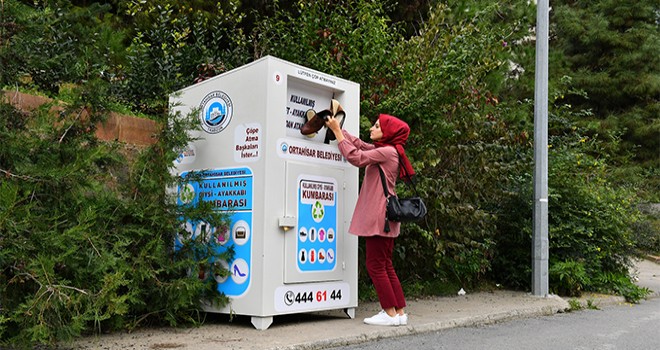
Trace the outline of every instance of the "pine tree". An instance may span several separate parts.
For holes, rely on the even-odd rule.
[[[591,109],[593,116],[586,121],[593,133],[608,134],[621,137],[621,149],[614,155],[616,160],[625,165],[627,155],[633,154],[633,162],[657,170],[659,162],[660,142],[660,102],[660,35],[658,31],[660,0],[614,0],[592,1],[560,0],[554,2],[551,17],[552,29],[551,50],[561,54],[562,59],[551,63],[551,76],[558,77],[565,75],[571,76],[575,87],[586,91],[586,96],[567,96],[568,102],[579,108]]]

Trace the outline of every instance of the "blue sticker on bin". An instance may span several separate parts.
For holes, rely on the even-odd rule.
[[[336,235],[337,217],[337,185],[333,178],[317,178],[313,179],[300,179],[298,190],[298,213],[297,252],[298,256],[297,263],[298,269],[303,272],[330,271],[336,267],[337,239]]]
[[[177,204],[181,206],[186,205],[195,205],[202,201],[210,203],[215,210],[224,212],[229,215],[230,223],[227,227],[211,227],[208,223],[201,221],[184,223],[186,231],[194,238],[201,234],[208,241],[214,244],[218,253],[223,253],[232,246],[235,253],[232,261],[216,261],[229,271],[229,276],[213,276],[218,282],[218,290],[229,297],[237,297],[242,295],[247,291],[251,281],[253,197],[253,174],[250,168],[242,167],[240,168],[217,169],[195,172],[194,180],[181,184],[178,189]],[[181,248],[181,241],[186,237],[177,237],[175,244],[176,249]],[[183,172],[180,176],[185,179],[190,176],[190,172]],[[208,277],[202,272],[200,277]]]

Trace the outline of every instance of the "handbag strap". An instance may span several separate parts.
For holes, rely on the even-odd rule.
[[[386,202],[389,202],[389,199],[390,195],[388,190],[387,189],[384,173],[382,169],[378,163],[378,168],[380,175],[381,181],[383,188],[383,192],[386,199]],[[387,210],[386,208],[385,217],[384,228],[384,232],[388,233],[390,230],[389,221],[387,215]],[[387,204],[386,207],[387,209]]]
[[[380,175],[382,185],[383,189],[383,192],[386,198],[387,198],[391,195],[390,194],[387,188],[384,173],[380,165],[381,164],[378,164],[378,168]]]
[[[413,177],[408,174],[407,170],[404,166],[403,168],[404,172],[406,178],[410,180],[410,185],[407,181],[403,181],[407,186],[412,187],[413,191],[417,197],[420,197],[416,189],[416,186]],[[384,173],[379,163],[378,165],[380,174],[385,196],[387,197],[391,194],[387,191],[386,183],[384,177]],[[400,166],[401,160],[401,156],[399,154],[399,168]]]

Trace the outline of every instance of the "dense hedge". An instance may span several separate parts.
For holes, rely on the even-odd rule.
[[[187,142],[185,130],[191,126],[184,118],[159,134],[160,143],[145,149],[135,149],[123,145],[100,142],[93,136],[94,125],[104,117],[88,106],[102,106],[102,101],[90,99],[71,106],[55,117],[46,108],[30,113],[22,112],[5,103],[0,104],[0,137],[4,141],[0,150],[0,298],[0,340],[18,344],[45,343],[69,339],[86,333],[131,328],[151,323],[172,325],[200,321],[199,309],[201,299],[210,298],[222,303],[224,299],[218,295],[214,278],[197,279],[199,269],[210,270],[217,255],[201,238],[190,241],[174,254],[173,245],[181,217],[220,223],[224,219],[207,208],[176,208],[174,199],[167,197],[164,188],[175,185],[167,170],[177,155],[174,150]],[[88,98],[94,91],[87,91]]]

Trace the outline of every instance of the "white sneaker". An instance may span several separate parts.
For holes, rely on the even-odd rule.
[[[400,317],[398,314],[394,316],[389,316],[383,309],[379,313],[369,318],[364,318],[364,323],[371,325],[390,326],[398,326],[400,323]]]
[[[407,325],[408,319],[408,318],[407,314],[404,313],[403,315],[399,315],[399,324],[402,325]]]

